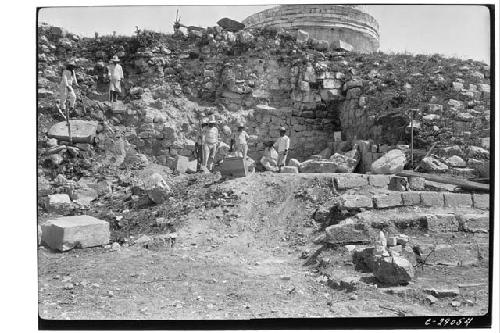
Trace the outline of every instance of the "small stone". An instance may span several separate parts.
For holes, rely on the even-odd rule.
[[[459,307],[461,304],[461,302],[457,301],[452,301],[450,304],[454,307]]]
[[[433,304],[437,302],[437,298],[431,295],[427,295],[425,299],[425,300],[427,303],[432,305]]]
[[[388,237],[387,240],[387,246],[396,246],[397,244],[397,237]]]
[[[358,295],[357,294],[353,294],[348,298],[351,300],[357,300],[358,299]]]
[[[74,287],[75,286],[71,283],[67,283],[64,285],[64,289],[67,290],[72,290]]]

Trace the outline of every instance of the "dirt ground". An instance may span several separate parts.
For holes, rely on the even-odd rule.
[[[324,270],[304,265],[303,251],[311,246],[311,240],[317,235],[318,227],[311,218],[314,211],[314,206],[296,195],[301,188],[313,185],[319,181],[314,176],[259,173],[247,177],[226,181],[216,186],[233,190],[241,199],[233,206],[194,209],[178,225],[177,240],[173,246],[147,249],[138,245],[129,246],[125,244],[117,249],[100,247],[88,249],[77,249],[64,253],[53,252],[43,246],[38,248],[39,292],[39,315],[44,319],[229,319],[310,317],[314,318],[437,315],[441,313],[449,315],[478,315],[487,312],[487,291],[488,271],[487,264],[466,267],[430,266],[417,270],[415,282],[404,288],[377,288],[376,284],[364,283],[356,291],[338,290],[329,287]],[[451,299],[439,299],[433,306],[426,303],[418,287],[438,283],[451,286],[467,283],[481,284],[469,299],[462,298],[460,307],[450,305]],[[348,252],[342,249],[330,250],[330,271],[348,274],[354,271]]]

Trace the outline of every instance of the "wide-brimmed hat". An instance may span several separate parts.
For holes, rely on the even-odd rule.
[[[283,127],[280,127],[279,131],[286,131],[286,128],[282,126]]]
[[[114,55],[111,60],[111,62],[120,62],[120,60],[117,55]]]
[[[211,115],[208,120],[208,123],[211,124],[216,124],[216,121],[214,116],[212,115]]]

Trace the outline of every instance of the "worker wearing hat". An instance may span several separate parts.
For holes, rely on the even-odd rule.
[[[215,116],[211,115],[208,121],[208,128],[204,131],[203,142],[203,167],[211,170],[212,168],[215,157],[217,146],[219,139],[219,134],[216,125]],[[207,166],[209,159],[211,160],[210,165]]]
[[[204,133],[208,126],[208,119],[204,117],[204,118],[201,119],[199,133],[197,139],[195,143],[195,155],[197,159],[197,169],[200,170],[203,163],[203,143]]]
[[[249,136],[245,130],[244,131],[245,127],[242,122],[238,122],[237,125],[237,131],[234,135],[232,140],[231,141],[231,148],[232,150],[234,144],[234,150],[237,154],[239,156],[244,158],[245,159],[247,158],[248,148],[248,143]]]
[[[123,69],[119,63],[120,62],[119,58],[115,55],[110,61],[111,63],[108,67],[108,74],[110,81],[109,87],[110,95],[110,102],[116,102],[118,95],[121,91],[121,81],[124,77],[123,73]]]
[[[264,143],[265,148],[264,149],[263,155],[260,161],[260,162],[264,168],[268,171],[277,171],[278,168],[277,165],[278,154],[273,146],[273,141],[269,141]]]
[[[288,136],[284,133],[286,133],[286,128],[282,127],[281,126],[279,130],[280,132],[280,136],[276,141],[274,144],[274,148],[277,150],[278,154],[278,165],[280,171],[281,167],[285,165],[287,157],[290,144],[290,140]]]
[[[75,62],[71,61],[65,66],[65,68],[62,73],[62,77],[59,88],[59,97],[60,101],[56,102],[58,106],[62,110],[66,110],[66,100],[69,99],[70,105],[70,110],[73,110],[76,102],[76,97],[75,93],[73,89],[73,85],[78,86],[75,70],[76,66]]]

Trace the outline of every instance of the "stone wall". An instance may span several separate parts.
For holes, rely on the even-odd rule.
[[[353,51],[366,53],[376,51],[379,46],[378,24],[373,17],[351,6],[335,5],[283,5],[252,15],[243,21],[247,28],[261,28],[265,27],[276,28],[283,28],[293,30],[301,29],[309,33],[310,37],[320,40],[327,40],[331,45],[340,40],[348,43],[353,46]]]

